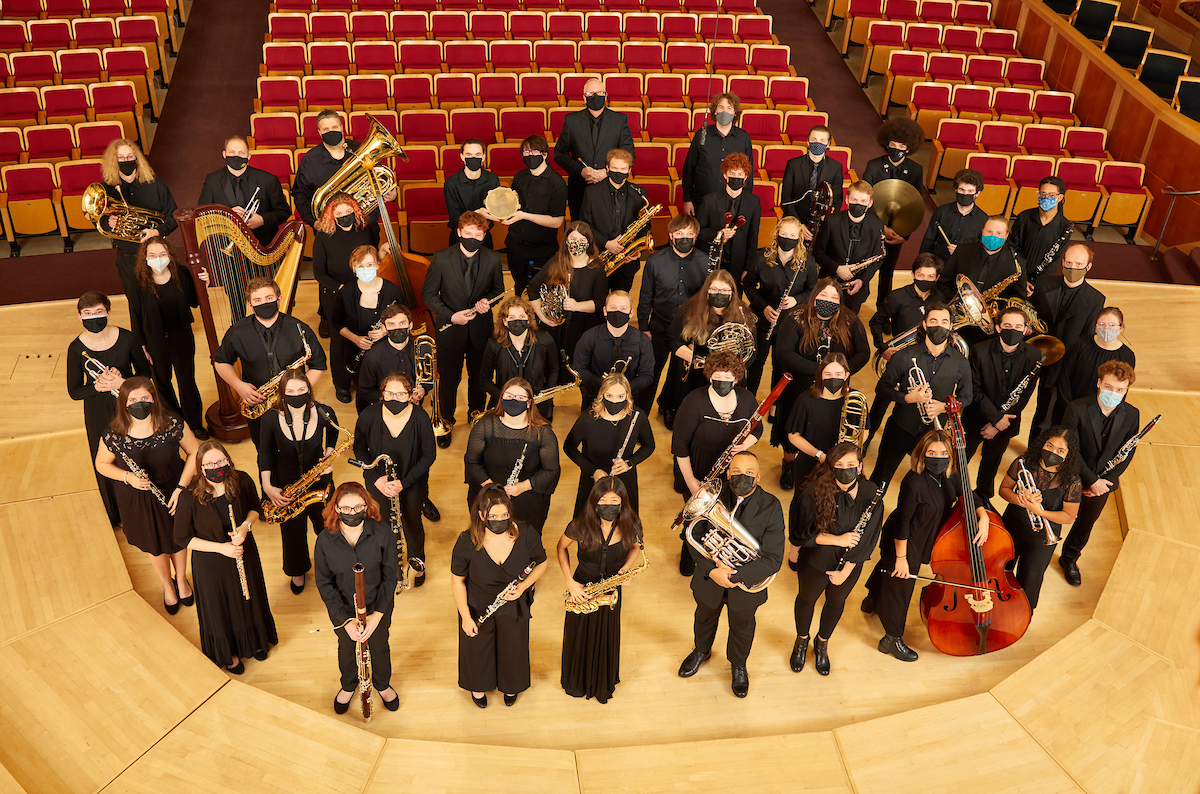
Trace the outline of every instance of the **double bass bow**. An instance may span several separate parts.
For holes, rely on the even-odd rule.
[[[960,402],[952,395],[946,399],[947,430],[952,438],[961,492],[958,502],[938,533],[929,562],[937,580],[921,589],[921,615],[928,628],[932,644],[945,654],[955,656],[974,656],[1006,648],[1019,640],[1027,630],[1031,617],[1031,608],[1023,590],[1006,566],[1015,557],[1014,544],[999,515],[988,508],[989,534],[983,546],[974,543],[978,530],[978,517],[970,502],[971,486]]]

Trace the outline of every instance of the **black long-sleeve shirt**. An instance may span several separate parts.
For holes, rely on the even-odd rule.
[[[966,243],[977,242],[981,239],[982,229],[988,217],[987,213],[976,204],[972,204],[969,212],[964,215],[955,201],[939,206],[932,214],[920,247],[920,253],[933,253],[944,262],[949,258],[950,253],[946,240],[957,246]]]
[[[384,337],[364,354],[357,383],[358,395],[362,404],[372,404],[380,400],[380,386],[384,377],[393,372],[403,372],[416,380],[415,357],[415,341],[410,338],[402,349],[398,349]],[[420,383],[427,391],[431,390],[431,383]]]
[[[923,340],[891,358],[883,375],[877,383],[876,392],[877,397],[896,402],[892,417],[901,429],[913,434],[920,432],[924,424],[917,404],[904,401],[908,391],[908,374],[914,362],[923,373],[930,386],[934,400],[944,402],[952,393],[964,407],[970,406],[974,398],[970,364],[952,342],[947,343],[942,354],[935,357],[931,353]]]
[[[881,349],[884,345],[884,332],[889,329],[892,335],[903,334],[923,322],[925,314],[925,307],[932,302],[944,302],[943,293],[936,287],[932,288],[928,297],[922,299],[912,283],[902,288],[892,290],[884,300],[882,305],[868,322],[876,349]]]
[[[1081,398],[1094,395],[1096,389],[1097,371],[1100,365],[1110,360],[1120,360],[1136,368],[1136,355],[1128,345],[1123,344],[1118,349],[1110,351],[1103,348],[1096,342],[1094,336],[1086,336],[1067,343],[1066,351],[1059,363],[1057,385],[1059,398],[1066,404]]]
[[[752,164],[751,172],[747,177],[745,189],[750,192],[753,186],[754,151],[750,135],[736,125],[732,126],[728,135],[721,135],[714,124],[710,124],[704,133],[698,130],[693,137],[681,174],[683,201],[698,202],[707,194],[724,190],[724,183],[721,174],[721,163],[727,155],[737,152],[745,154]],[[703,136],[704,143],[699,142]]]
[[[178,224],[173,215],[178,207],[168,187],[157,178],[147,182],[120,180],[119,185],[104,184],[105,191],[110,199],[122,200],[132,208],[146,209],[160,214],[163,219],[156,227],[161,238],[165,238],[177,229]],[[139,249],[140,243],[114,239],[114,246],[125,253],[134,254]],[[105,219],[101,222],[108,226],[108,221]]]
[[[839,489],[835,497],[835,514],[829,526],[818,527],[813,484],[809,484],[800,493],[798,519],[790,527],[789,538],[792,545],[801,547],[800,562],[821,571],[837,570],[839,558],[860,566],[870,560],[879,538],[884,513],[882,502],[877,504],[856,545],[851,548],[818,544],[815,537],[822,532],[837,536],[852,532],[875,497],[878,489],[876,484],[861,477],[857,483],[857,493],[853,496]]]
[[[356,280],[356,276],[349,264],[350,255],[358,247],[364,245],[379,247],[379,229],[377,224],[368,224],[366,228],[344,231],[339,228],[330,235],[320,231],[315,232],[312,256],[313,276],[323,288],[335,293],[342,285],[351,283]]]
[[[480,485],[488,480],[501,485],[506,484],[515,465],[524,451],[524,459],[517,473],[516,482],[529,480],[533,491],[547,497],[553,494],[561,473],[557,438],[549,425],[516,429],[504,425],[501,419],[493,414],[485,414],[471,430],[465,454],[467,482]]]
[[[305,369],[323,371],[327,369],[327,358],[315,332],[306,324],[290,315],[280,313],[269,328],[262,325],[254,314],[233,324],[226,333],[214,357],[215,362],[232,365],[240,361],[242,366],[241,379],[257,388],[284,370],[304,353],[304,341],[307,341],[311,354]]]
[[[725,215],[730,212],[734,217],[734,235],[725,243],[720,267],[729,270],[739,280],[746,267],[748,260],[757,249],[761,216],[761,202],[755,194],[744,188],[738,197],[731,197],[725,188],[718,192],[707,194],[696,211],[701,227],[697,240],[712,249],[720,244],[716,238],[726,226]],[[736,217],[743,217],[746,221],[740,226],[736,225]]]
[[[341,533],[335,535],[323,530],[317,538],[314,553],[316,584],[333,625],[340,626],[354,616],[355,579],[353,569],[360,562],[364,567],[364,592],[367,614],[378,612],[386,615],[392,612],[398,575],[396,538],[384,525],[368,518],[364,521],[362,533],[353,547]]]
[[[743,499],[737,499],[726,481],[723,485],[720,499],[747,532],[759,542],[759,550],[755,558],[737,566],[730,580],[735,583],[743,583],[752,586],[777,573],[782,565],[785,547],[785,524],[782,506],[777,498],[759,486]],[[689,548],[696,565],[695,575],[707,579],[716,566],[714,562],[700,554],[693,548]],[[694,534],[701,538],[706,530],[698,526]],[[765,599],[766,592],[758,594]]]
[[[604,322],[584,332],[576,346],[572,360],[572,367],[578,372],[584,387],[597,392],[603,379],[618,360],[628,360],[624,373],[629,381],[631,389],[635,395],[649,386],[653,378],[654,364],[654,354],[651,340],[644,332],[633,326],[626,326],[622,336],[612,336],[608,324]]]
[[[443,189],[448,216],[447,226],[451,229],[451,243],[456,239],[459,219],[462,214],[469,211],[475,211],[483,207],[487,195],[491,190],[501,186],[499,177],[484,168],[477,179],[471,179],[467,176],[465,168],[446,177]],[[485,245],[490,248],[492,244],[491,228],[485,233]]]
[[[436,444],[431,421],[424,409],[418,405],[412,405],[409,421],[398,436],[393,436],[385,423],[383,413],[386,409],[382,403],[376,403],[363,410],[356,424],[353,450],[356,459],[364,463],[370,463],[380,454],[388,454],[394,465],[394,474],[404,488],[409,488],[428,476],[431,467],[436,457]],[[374,481],[387,473],[387,466],[382,462],[373,469],[364,470],[364,480],[373,485]]]
[[[802,272],[792,269],[794,258],[785,265],[778,263],[768,265],[762,253],[755,253],[749,260],[743,279],[743,291],[760,323],[770,326],[765,314],[765,308],[778,309],[785,292],[796,299],[797,305],[805,303],[818,280],[817,265],[811,257],[801,264]],[[798,253],[803,249],[798,248],[794,250]]]
[[[670,245],[650,255],[642,275],[637,311],[639,328],[651,334],[666,333],[672,322],[676,309],[701,287],[707,275],[707,255],[695,248],[685,257],[681,257]]]
[[[296,169],[291,195],[297,211],[305,223],[311,227],[316,223],[311,207],[313,196],[339,169],[346,161],[347,156],[358,150],[360,144],[345,138],[345,151],[340,159],[334,158],[323,144],[318,144],[305,153]],[[375,225],[378,220],[378,210],[374,205],[361,207],[368,216],[369,225]]]
[[[1036,284],[1036,279],[1043,275],[1055,273],[1069,244],[1069,235],[1074,225],[1063,216],[1061,208],[1049,223],[1042,225],[1039,207],[1034,207],[1020,213],[1014,222],[1007,241],[1019,258],[1025,278]],[[1058,247],[1048,262],[1044,261],[1057,242]]]
[[[80,338],[74,339],[68,347],[66,368],[68,393],[71,399],[86,402],[94,400],[104,404],[111,402],[115,411],[115,397],[107,392],[96,392],[94,381],[85,369],[83,355],[85,351],[107,368],[116,368],[124,379],[136,375],[149,376],[151,372],[150,365],[143,352],[141,344],[131,332],[118,327],[118,335],[113,345],[105,350],[93,350],[87,347]]]
[[[490,398],[490,406],[499,402],[503,385],[513,378],[520,377],[528,381],[536,393],[558,383],[559,373],[559,353],[550,334],[544,330],[538,330],[535,335],[528,330],[525,345],[519,350],[510,340],[508,346],[503,346],[493,338],[488,340],[484,351],[481,369],[484,388]]]

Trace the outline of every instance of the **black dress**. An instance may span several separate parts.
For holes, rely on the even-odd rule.
[[[793,260],[785,264],[768,265],[762,253],[755,253],[750,257],[742,285],[745,295],[757,319],[755,332],[757,352],[748,373],[746,386],[756,393],[768,356],[768,351],[773,349],[779,333],[778,322],[770,339],[766,336],[772,325],[766,315],[766,308],[778,309],[785,292],[796,299],[798,305],[803,305],[807,300],[818,279],[818,265],[810,256],[796,271],[791,267],[795,262],[795,255],[805,250],[798,246],[794,251]],[[773,351],[769,357],[775,362]]]
[[[276,627],[270,610],[260,558],[252,531],[244,540],[242,561],[250,600],[244,598],[236,560],[217,552],[193,550],[191,555],[195,596],[202,652],[220,667],[230,666],[232,656],[249,657],[278,643]],[[229,542],[234,526],[230,521],[231,500],[222,495],[202,504],[188,489],[181,493],[174,523],[174,541],[185,547],[192,538],[219,543]],[[239,470],[233,473],[238,479],[238,495],[231,501],[236,524],[242,523],[250,511],[259,511],[259,497],[252,476]]]
[[[184,461],[180,456],[184,425],[178,417],[170,416],[166,430],[145,439],[117,435],[110,428],[104,432],[103,441],[116,457],[114,464],[122,470],[130,470],[121,453],[126,455],[142,470],[168,501],[177,486],[184,467]],[[176,542],[173,529],[174,519],[167,509],[149,490],[143,491],[119,481],[113,481],[123,530],[129,543],[152,556],[177,553],[185,548]]]
[[[595,301],[595,311],[591,313],[577,312],[564,312],[564,321],[557,326],[546,329],[558,347],[569,355],[574,351],[579,340],[584,332],[604,321],[603,308],[607,297],[608,285],[607,277],[601,267],[571,268],[568,296],[579,302]],[[540,269],[529,282],[528,293],[531,299],[540,299],[540,288],[547,281],[549,265]],[[569,383],[573,380],[563,367],[559,373],[559,383]]]
[[[567,694],[575,697],[596,698],[599,703],[606,703],[619,683],[621,588],[616,588],[617,602],[612,606],[603,606],[589,614],[577,614],[568,610],[565,614],[561,671],[561,686]],[[579,543],[577,564],[572,579],[586,586],[611,577],[620,570],[628,554],[622,542],[611,543],[612,533],[594,550],[587,550]],[[566,531],[567,536],[575,540],[572,524]]]
[[[116,415],[116,397],[110,393],[96,391],[93,380],[84,368],[84,350],[107,368],[116,368],[125,379],[135,375],[150,376],[150,366],[139,343],[131,332],[118,327],[117,339],[110,348],[103,350],[91,350],[78,337],[69,344],[67,355],[67,381],[69,397],[83,402],[85,427],[88,438],[91,460],[95,459],[101,437],[108,425]],[[111,524],[116,527],[121,521],[113,481],[96,471],[96,478],[100,495]]]
[[[501,419],[493,414],[486,414],[472,427],[465,454],[466,481],[468,485],[468,510],[473,506],[475,498],[486,480],[502,486],[507,485],[515,465],[525,455],[514,482],[530,481],[532,489],[513,498],[514,520],[529,522],[540,536],[548,514],[551,496],[555,490],[561,473],[558,440],[549,425],[514,429],[504,425]]]
[[[1025,591],[1031,608],[1036,608],[1045,571],[1058,544],[1046,545],[1046,532],[1035,532],[1032,527],[1027,509],[1009,502],[1003,514],[1004,524],[1012,536],[1016,553],[1015,574],[1018,582]],[[1026,464],[1041,494],[1043,509],[1047,511],[1061,511],[1065,503],[1080,503],[1082,499],[1082,484],[1078,477],[1066,482],[1057,474],[1046,471],[1039,463],[1031,467]],[[1013,461],[1006,474],[1016,482],[1020,459]],[[1057,538],[1062,539],[1062,525],[1047,521]]]
[[[481,626],[475,638],[463,633],[457,614],[459,646],[459,687],[472,692],[488,692],[496,689],[506,694],[518,694],[530,687],[529,624],[533,592],[527,589],[519,599],[506,602]],[[468,531],[461,532],[452,551],[451,574],[466,578],[467,600],[471,619],[478,621],[500,594],[527,569],[545,562],[547,558],[538,530],[526,523],[518,520],[519,533],[507,558],[498,565],[484,549],[475,549]]]
[[[737,398],[736,407],[728,417],[720,416],[711,401],[708,387],[698,388],[684,398],[677,413],[673,431],[671,452],[674,460],[675,490],[687,499],[691,495],[678,464],[678,458],[689,458],[694,478],[698,481],[703,481],[721,456],[747,424],[757,407],[757,401],[747,389],[739,386],[734,389]],[[754,431],[755,438],[761,437],[761,426]]]
[[[586,409],[576,421],[564,442],[563,451],[581,469],[573,516],[579,515],[595,482],[592,476],[595,470],[610,471],[614,460],[629,435],[629,441],[622,454],[632,468],[617,476],[627,488],[631,505],[636,513],[639,509],[639,491],[636,467],[654,452],[655,441],[647,414],[636,407],[630,415],[615,421],[595,417],[590,409]],[[631,423],[636,418],[637,423],[631,437],[629,433]]]
[[[819,450],[825,453],[836,444],[839,436],[841,411],[846,398],[830,400],[813,396],[810,389],[805,389],[795,402],[785,427],[786,434],[798,434]],[[795,487],[789,509],[789,521],[796,522],[801,489],[810,473],[819,462],[816,458],[800,452],[792,463]]]
[[[1130,346],[1123,344],[1115,350],[1110,350],[1100,347],[1093,336],[1086,336],[1074,341],[1068,345],[1059,366],[1058,392],[1060,417],[1065,414],[1066,406],[1074,400],[1096,394],[1097,371],[1100,365],[1110,360],[1120,360],[1136,368],[1136,357]]]

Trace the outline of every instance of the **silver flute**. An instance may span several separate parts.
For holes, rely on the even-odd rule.
[[[639,416],[638,410],[634,407],[630,424],[624,440],[613,461],[614,467],[618,460],[622,459],[630,441],[637,423]]]

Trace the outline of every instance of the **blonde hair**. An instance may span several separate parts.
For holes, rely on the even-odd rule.
[[[604,396],[607,391],[614,386],[622,386],[627,392],[626,406],[617,417],[622,418],[633,410],[633,395],[630,383],[625,375],[621,373],[613,372],[606,375],[602,380],[591,408],[592,417],[600,418],[604,411]]]
[[[103,181],[110,185],[119,185],[122,180],[117,158],[119,149],[123,146],[127,146],[132,149],[137,162],[136,181],[143,183],[154,181],[155,175],[147,159],[135,142],[124,138],[119,138],[111,141],[106,148],[102,156],[101,167]]]
[[[764,250],[763,256],[767,267],[779,266],[778,247],[777,241],[779,232],[786,226],[794,227],[799,235],[801,231],[801,224],[798,218],[794,216],[785,216],[777,221],[771,235],[771,240]],[[804,261],[796,254],[804,249],[799,246],[793,252],[791,267],[793,270],[803,265]],[[799,242],[803,245],[802,235]]]

